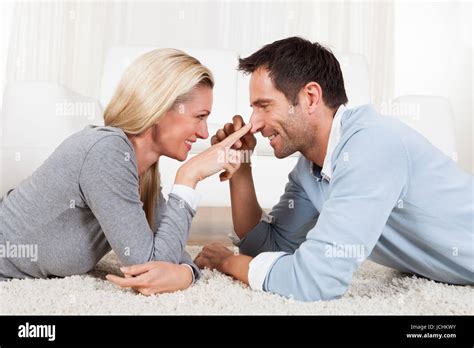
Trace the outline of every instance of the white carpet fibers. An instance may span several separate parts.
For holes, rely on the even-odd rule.
[[[473,287],[448,285],[400,273],[369,261],[365,262],[355,275],[350,289],[341,299],[325,302],[304,303],[272,294],[253,291],[242,284],[216,271],[205,270],[200,281],[189,289],[175,293],[146,297],[129,290],[121,290],[104,279],[105,274],[112,272],[119,275],[118,262],[114,254],[108,254],[92,272],[86,275],[69,277],[62,279],[36,280],[16,280],[0,283],[0,314],[230,314],[414,314],[474,314]],[[196,255],[201,247],[187,247],[192,256]]]

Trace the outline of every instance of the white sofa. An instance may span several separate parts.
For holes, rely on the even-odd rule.
[[[110,99],[126,66],[137,56],[156,47],[114,47],[108,52],[104,65],[100,101],[85,96],[81,96],[56,83],[34,82],[20,82],[7,88],[4,97],[4,105],[1,119],[3,136],[0,140],[1,145],[0,196],[16,185],[34,171],[64,138],[90,124],[102,124],[102,111]],[[181,49],[194,56],[211,69],[215,77],[214,102],[212,112],[208,122],[210,136],[237,113],[243,115],[245,120],[249,119],[251,112],[248,95],[248,77],[236,70],[238,53],[228,50],[200,49]],[[452,120],[452,114],[448,101],[434,97],[408,96],[397,99],[392,106],[401,105],[408,102],[421,105],[415,118],[405,116],[402,111],[397,116],[418,130],[450,156],[456,153]],[[277,202],[287,180],[287,176],[297,160],[297,154],[285,159],[276,159],[267,140],[257,135],[258,144],[252,160],[254,177],[259,201],[263,208],[269,208]],[[365,58],[360,55],[345,53],[335,53],[341,64],[350,107],[370,103],[368,68]],[[201,206],[230,206],[230,201],[227,183],[221,183],[215,175],[199,184],[198,189],[202,196]],[[164,193],[168,192],[174,180],[175,172],[181,163],[164,157],[160,162],[160,169]],[[209,139],[196,142],[190,157],[209,146]],[[88,110],[81,109],[80,105],[88,105]]]

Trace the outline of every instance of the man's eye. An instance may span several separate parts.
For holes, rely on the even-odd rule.
[[[206,116],[204,115],[199,115],[201,116],[196,116],[201,120],[205,120]]]

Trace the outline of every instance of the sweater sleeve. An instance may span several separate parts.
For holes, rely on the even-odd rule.
[[[326,300],[337,298],[345,293],[351,281],[353,273],[370,254],[380,236],[392,210],[403,196],[404,189],[407,185],[409,164],[405,148],[401,140],[396,135],[376,129],[363,129],[350,137],[343,146],[335,161],[333,175],[330,182],[330,195],[325,203],[315,227],[309,231],[306,241],[293,254],[279,255],[271,266],[263,284],[263,290],[305,301]],[[268,257],[265,253],[256,257]]]
[[[155,208],[155,226],[160,226],[163,218],[166,220],[169,213],[167,205],[167,202],[163,196],[162,191],[160,190],[157,204]],[[193,274],[193,283],[199,279],[201,275],[200,269],[193,261],[191,257],[188,252],[184,250],[179,262],[181,264],[185,264],[191,267]],[[175,190],[176,186],[175,184],[172,189],[175,194],[180,200],[180,205],[187,203],[191,206],[197,204],[198,198],[199,198],[197,193],[192,193],[188,192],[187,198],[185,193],[182,197],[179,190]],[[186,189],[193,190],[192,189],[186,186]]]
[[[180,263],[187,240],[192,219],[196,212],[186,202],[174,194],[170,194],[169,198],[160,214],[160,222],[153,230],[149,227],[139,194],[139,181],[135,159],[131,154],[133,150],[127,142],[118,135],[110,135],[100,140],[92,146],[85,158],[79,178],[79,184],[84,200],[98,221],[110,245],[122,263],[126,265],[137,264],[155,260]]]
[[[274,252],[278,251],[293,252],[303,243],[309,230],[316,224],[319,214],[300,184],[297,176],[298,164],[288,176],[288,182],[285,187],[285,191],[280,198],[279,202],[273,207],[269,215],[265,214],[261,221],[239,241],[234,244],[239,247],[240,253],[251,256],[255,256],[263,252]]]

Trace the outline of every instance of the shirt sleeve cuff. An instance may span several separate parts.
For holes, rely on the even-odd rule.
[[[191,284],[194,284],[195,283],[195,279],[194,270],[192,266],[186,263],[182,263],[181,265],[185,265],[185,266],[189,267],[190,271],[191,269],[192,276],[192,280]]]
[[[184,200],[193,210],[196,210],[199,202],[201,198],[200,194],[196,192],[197,191],[190,187],[185,185],[176,184],[174,184],[170,192],[178,196]]]
[[[230,238],[234,245],[238,244],[241,240],[237,234],[236,233],[234,229],[233,229],[228,233],[228,237]],[[263,222],[271,223],[274,221],[274,217],[273,216],[268,214],[264,211],[262,209],[262,214],[259,222],[265,221]]]
[[[249,265],[249,270],[248,274],[249,284],[252,289],[257,290],[263,291],[263,285],[266,277],[275,262],[281,257],[288,253],[282,252],[264,252],[253,258]]]

